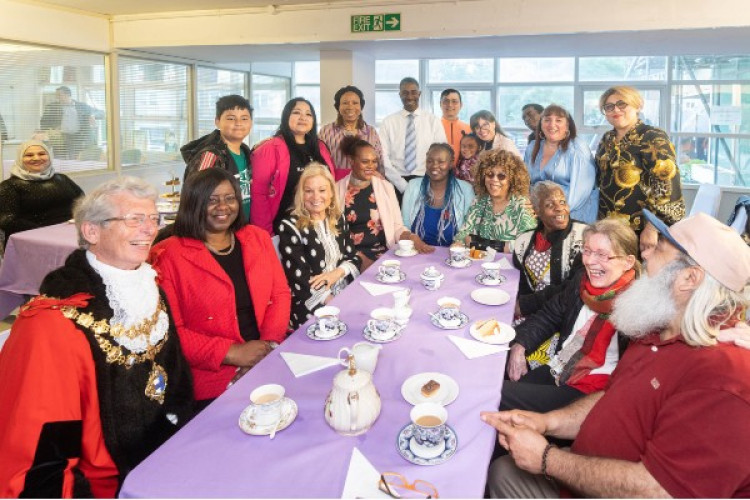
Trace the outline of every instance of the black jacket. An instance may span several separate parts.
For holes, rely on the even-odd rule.
[[[539,310],[552,297],[562,290],[565,282],[573,277],[579,269],[583,268],[581,253],[583,244],[582,235],[585,224],[572,220],[565,230],[552,232],[547,239],[552,243],[550,269],[550,285],[541,291],[534,292],[526,276],[524,262],[533,248],[533,244],[537,233],[543,230],[541,221],[536,229],[519,236],[516,241],[516,249],[513,253],[513,265],[521,271],[522,275],[519,281],[518,298],[521,314],[527,316]],[[567,255],[567,261],[563,262],[563,255]],[[524,246],[520,244],[523,240]]]
[[[183,179],[185,180],[191,174],[195,172],[206,168],[219,167],[235,175],[239,173],[236,165],[226,144],[221,137],[220,131],[217,129],[211,133],[199,138],[184,145],[180,150],[182,156],[186,164],[186,167]],[[248,163],[248,169],[251,173],[251,167],[250,163],[251,155],[251,150],[246,144],[242,143],[241,148],[245,153]]]
[[[25,180],[13,176],[0,183],[0,228],[5,234],[6,241],[11,234],[18,232],[61,223],[69,220],[72,216],[72,206],[74,201],[84,194],[80,187],[68,177],[62,174],[56,174],[48,180]]]
[[[583,305],[583,301],[580,296],[581,281],[586,269],[580,268],[570,280],[566,281],[561,290],[546,301],[541,309],[527,318],[522,324],[516,327],[516,337],[512,344],[523,344],[527,355],[532,353],[556,332],[560,332],[560,338],[557,344],[556,353],[560,350],[565,340],[571,333],[577,318]]]

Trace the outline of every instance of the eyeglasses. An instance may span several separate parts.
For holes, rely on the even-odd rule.
[[[506,180],[508,176],[506,173],[502,172],[489,172],[485,174],[485,178],[488,179],[497,179],[498,181],[502,181]]]
[[[483,130],[489,130],[492,128],[493,124],[492,122],[484,122],[482,123],[477,123],[477,124],[474,128],[478,130],[480,129]]]
[[[596,252],[588,248],[584,248],[582,252],[583,256],[593,259],[600,262],[608,262],[612,260],[627,257],[623,255],[614,255],[610,256],[605,254],[601,252]]]
[[[121,217],[114,217],[103,220],[102,222],[120,221],[124,223],[127,227],[138,227],[143,226],[146,221],[147,220],[154,225],[158,226],[160,219],[160,214],[128,214]]]
[[[213,207],[218,206],[223,201],[224,204],[229,205],[237,203],[237,197],[234,195],[215,196],[211,195],[208,200],[208,206]]]
[[[408,482],[405,476],[399,473],[391,472],[384,472],[381,476],[379,483],[379,489],[393,498],[439,498],[437,490],[431,483],[421,480],[416,480],[412,483]]]
[[[630,105],[626,102],[621,100],[619,100],[615,103],[609,103],[605,104],[602,108],[604,113],[610,113],[614,111],[615,107],[616,107],[620,110],[624,110]]]

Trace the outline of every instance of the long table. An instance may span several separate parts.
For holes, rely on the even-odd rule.
[[[5,318],[14,309],[23,303],[26,295],[36,295],[45,276],[51,271],[63,265],[70,253],[78,247],[76,228],[74,224],[64,223],[12,234],[8,240],[0,271],[0,319]]]
[[[394,305],[392,294],[372,296],[356,281],[332,302],[342,310],[340,317],[350,327],[346,335],[332,341],[314,341],[305,335],[308,322],[128,475],[120,492],[120,497],[203,497],[326,498],[341,497],[352,451],[356,446],[379,471],[398,471],[411,480],[422,479],[435,484],[441,497],[482,498],[488,465],[494,446],[496,432],[479,420],[479,411],[496,409],[499,405],[506,357],[504,352],[468,360],[446,336],[450,334],[470,338],[467,327],[451,331],[438,329],[430,323],[428,311],[437,311],[437,298],[451,295],[462,300],[462,309],[472,321],[490,317],[511,323],[519,276],[517,270],[504,270],[507,281],[499,287],[510,294],[511,302],[501,306],[482,306],[470,299],[470,292],[480,286],[474,279],[481,270],[479,261],[464,269],[449,269],[444,262],[448,255],[447,248],[438,248],[434,254],[400,259],[407,279],[399,285],[412,288],[413,317],[400,339],[383,345],[373,379],[382,399],[382,411],[374,426],[365,434],[355,437],[340,436],[327,425],[323,417],[324,401],[340,368],[328,368],[296,379],[278,353],[285,351],[334,357],[340,348],[363,340],[362,331],[372,308]],[[445,463],[435,466],[415,466],[400,456],[396,446],[398,432],[409,422],[410,404],[402,398],[400,387],[409,376],[426,371],[444,372],[456,380],[460,389],[458,399],[448,406],[448,423],[456,432],[459,441],[456,454]],[[239,415],[249,403],[248,396],[254,387],[268,383],[280,383],[286,388],[286,395],[296,401],[299,411],[296,420],[272,440],[267,437],[245,435],[238,426]],[[434,265],[447,275],[442,286],[438,291],[426,291],[419,281],[419,275],[427,265]],[[374,282],[377,266],[373,266],[358,279]]]

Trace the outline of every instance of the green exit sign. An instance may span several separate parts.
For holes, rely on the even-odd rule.
[[[400,13],[392,13],[388,14],[351,15],[351,32],[356,33],[390,31],[401,31],[401,26]]]

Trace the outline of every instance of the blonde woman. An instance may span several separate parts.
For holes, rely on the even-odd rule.
[[[292,292],[290,327],[294,330],[307,319],[315,309],[327,303],[334,296],[341,292],[352,279],[358,276],[361,259],[357,254],[336,196],[334,180],[329,168],[319,163],[311,163],[303,171],[296,187],[291,215],[281,220],[276,229],[279,239],[279,249],[284,270]]]

